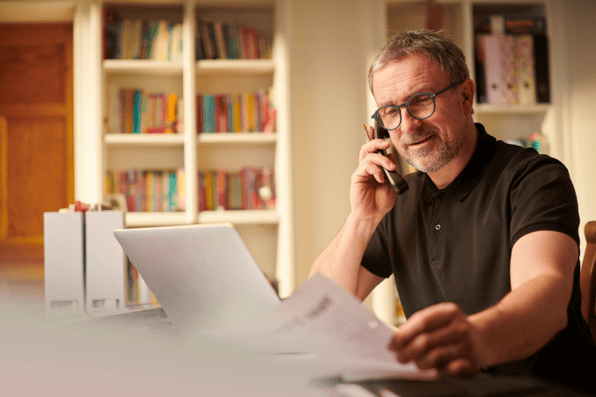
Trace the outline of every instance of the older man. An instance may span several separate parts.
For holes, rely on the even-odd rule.
[[[469,76],[463,52],[449,40],[431,31],[411,31],[392,37],[378,53],[369,72],[370,87],[379,108],[373,117],[387,130],[398,154],[420,171],[405,177],[410,189],[399,197],[387,182],[382,167],[394,171],[396,164],[376,151],[390,147],[387,141],[372,138],[372,129],[368,127],[370,141],[361,147],[359,166],[351,177],[351,211],[341,231],[315,261],[311,273],[322,272],[362,300],[384,279],[393,273],[408,321],[394,333],[390,346],[400,363],[414,362],[421,368],[435,368],[447,374],[460,375],[474,373],[485,367],[514,362],[523,365],[539,375],[581,390],[594,390],[590,377],[595,373],[596,349],[580,312],[579,289],[579,219],[576,196],[566,168],[558,161],[535,151],[514,146],[496,140],[472,119],[475,86]]]

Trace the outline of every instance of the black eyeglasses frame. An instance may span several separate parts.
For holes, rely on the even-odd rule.
[[[420,120],[424,120],[429,118],[435,113],[436,107],[435,98],[441,94],[463,83],[463,81],[459,81],[461,82],[454,83],[443,89],[435,93],[418,93],[411,96],[405,103],[398,105],[387,105],[383,106],[375,111],[371,118],[372,119],[377,121],[384,128],[389,131],[397,129],[401,124],[402,121],[401,108],[405,107],[408,113],[414,118]],[[427,116],[422,118],[415,116],[412,112],[409,107],[410,102],[415,98],[422,95],[425,95],[431,98],[433,105],[433,111]],[[395,108],[399,115],[400,120],[397,126],[393,128],[389,128],[385,127],[380,117],[378,117],[379,112],[384,109],[389,107]]]

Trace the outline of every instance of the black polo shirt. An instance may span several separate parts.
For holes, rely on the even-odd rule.
[[[478,131],[478,143],[472,158],[458,177],[446,188],[438,190],[426,173],[418,172],[405,176],[410,189],[398,197],[395,206],[383,219],[377,228],[365,252],[361,265],[374,274],[385,278],[394,273],[398,291],[406,316],[429,306],[442,302],[454,302],[468,315],[481,311],[497,303],[510,291],[510,260],[512,247],[520,237],[537,230],[552,230],[568,234],[579,244],[579,219],[577,198],[567,168],[556,159],[538,153],[533,149],[507,144],[488,135],[481,124],[475,124]],[[593,348],[593,343],[585,335],[587,328],[580,315],[579,257],[569,309],[572,333]]]

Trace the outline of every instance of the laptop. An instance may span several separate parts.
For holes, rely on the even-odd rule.
[[[262,316],[280,303],[279,298],[237,231],[231,224],[213,224],[114,230],[114,235],[155,296],[168,318],[175,327],[185,343],[198,346],[206,343],[201,331],[240,324],[253,318]]]

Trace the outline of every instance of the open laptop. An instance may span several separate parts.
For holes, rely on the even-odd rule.
[[[203,338],[200,331],[238,324],[263,315],[281,302],[279,298],[237,231],[231,224],[213,224],[115,230],[114,235],[155,296],[163,310],[185,342],[191,344],[202,344]]]

